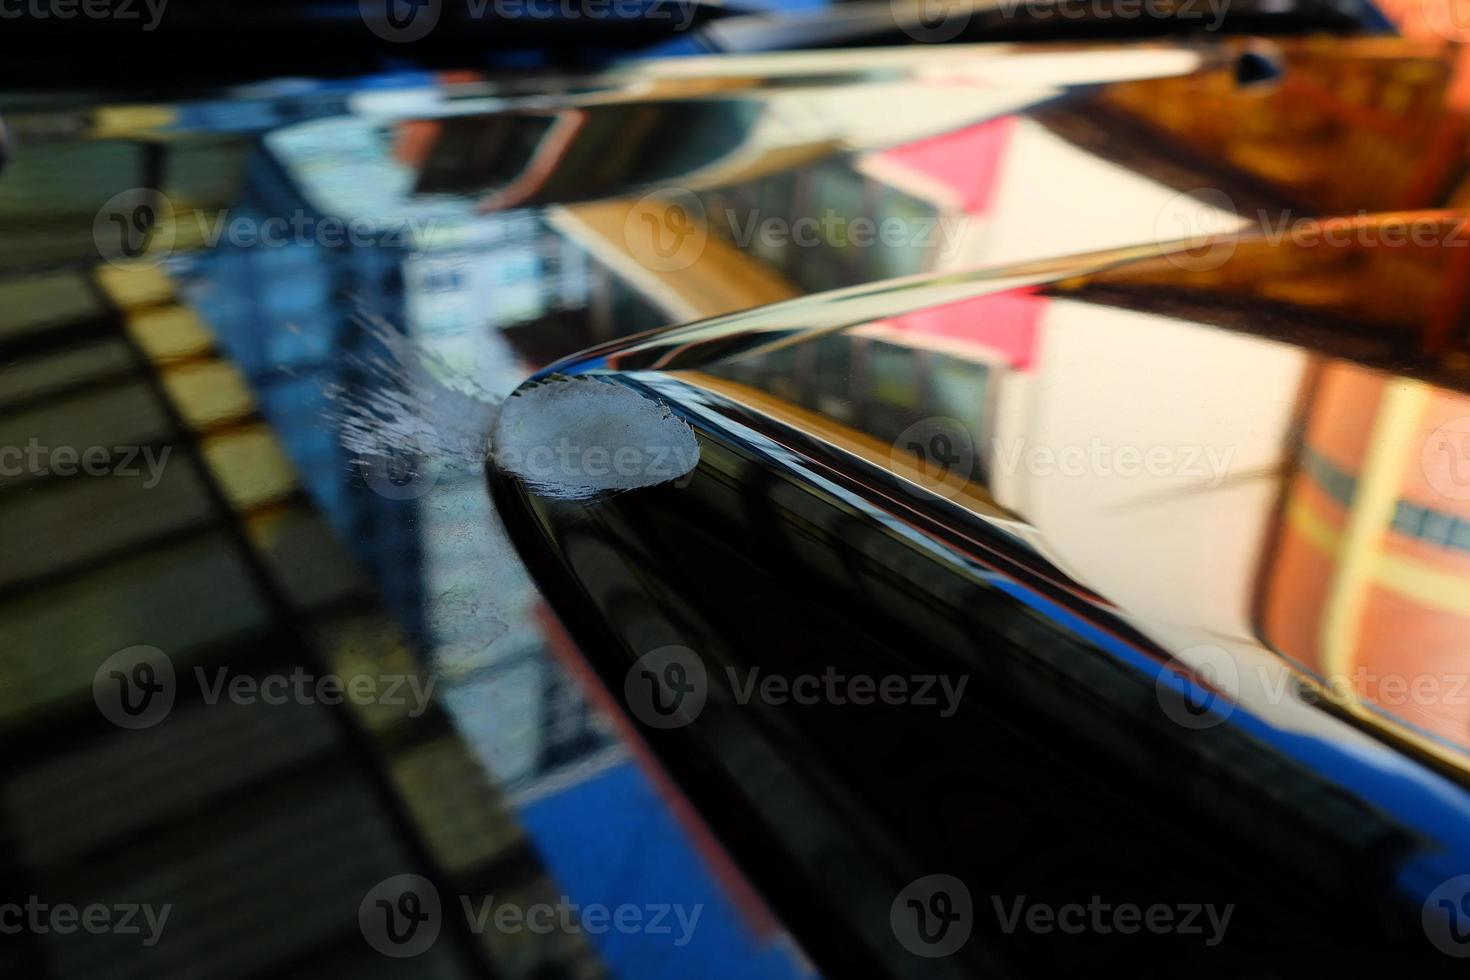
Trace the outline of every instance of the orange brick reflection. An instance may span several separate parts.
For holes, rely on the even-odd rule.
[[[1439,453],[1441,427],[1462,420],[1470,434],[1470,397],[1407,382],[1344,361],[1325,366],[1307,415],[1299,467],[1289,483],[1280,536],[1266,567],[1262,628],[1267,641],[1315,674],[1335,693],[1353,697],[1425,733],[1470,748],[1470,575],[1470,461],[1458,440]],[[1398,415],[1389,403],[1389,385],[1400,385]],[[1374,503],[1374,485],[1392,491],[1386,502]],[[1464,490],[1454,481],[1464,466]]]
[[[1454,79],[1449,89],[1449,104],[1462,108],[1470,105],[1470,49],[1458,47],[1470,39],[1470,0],[1380,0],[1379,7],[1407,38],[1456,47],[1449,57],[1454,65]]]

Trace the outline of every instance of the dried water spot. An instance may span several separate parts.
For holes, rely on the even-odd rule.
[[[524,387],[504,403],[492,441],[494,462],[540,495],[564,499],[583,499],[676,481],[691,473],[699,461],[699,448],[693,430],[666,405],[618,384],[587,378],[559,378]]]

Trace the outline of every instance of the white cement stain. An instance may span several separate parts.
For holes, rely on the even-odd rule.
[[[490,455],[489,435],[502,398],[452,368],[439,356],[380,320],[366,320],[362,328],[368,339],[368,352],[345,355],[367,380],[350,391],[336,385],[325,393],[335,405],[339,437],[343,445],[363,458],[416,455],[428,459],[448,459],[482,465]]]
[[[493,437],[495,464],[524,481],[535,493],[563,499],[584,499],[666,483],[687,476],[699,462],[699,448],[692,429],[663,404],[618,384],[587,378],[565,378],[526,387],[505,401]]]
[[[665,405],[618,384],[587,378],[560,378],[524,387],[506,399],[477,379],[475,370],[456,369],[435,352],[379,319],[364,320],[365,350],[344,356],[362,378],[350,389],[339,385],[326,390],[341,443],[357,457],[365,479],[376,492],[396,500],[428,496],[444,471],[476,468],[491,460],[542,495],[566,499],[583,499],[676,481],[692,472],[700,455],[692,429]]]

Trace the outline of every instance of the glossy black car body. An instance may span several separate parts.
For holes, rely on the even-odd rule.
[[[1316,362],[1434,378],[1443,397],[1463,400],[1459,370],[1386,324],[1341,319],[1340,307],[1291,304],[1269,298],[1277,270],[1335,276],[1384,252],[1301,248],[1232,240],[1230,261],[1197,272],[1187,252],[1101,254],[1064,266],[911,281],[802,300],[601,349],[545,372],[606,380],[666,403],[699,434],[700,465],[685,481],[590,501],[553,499],[501,477],[496,495],[525,555],[614,692],[652,649],[695,650],[708,686],[685,727],[644,726],[644,735],[671,765],[827,971],[840,975],[873,968],[909,975],[1178,968],[1209,976],[1250,976],[1268,962],[1281,976],[1321,968],[1454,969],[1420,924],[1442,911],[1429,892],[1464,868],[1466,795],[1460,745],[1349,710],[1289,658],[1267,665],[1236,649],[1241,671],[1272,669],[1282,680],[1276,698],[1163,641],[1158,615],[1113,604],[1106,575],[1079,582],[1056,564],[1045,533],[978,490],[956,494],[951,472],[898,443],[887,455],[866,433],[894,434],[899,424],[863,412],[843,423],[785,399],[772,352],[821,342],[900,311],[949,306],[1013,290],[1090,310],[1121,311],[1187,333],[1258,332]],[[975,933],[959,954],[930,962],[913,956],[888,927],[892,901],[910,881],[941,872],[968,885]],[[1184,929],[1163,938],[1114,928],[1015,930],[1016,909],[1093,902],[1186,907],[1234,909],[1220,938]],[[965,697],[892,703],[750,697],[749,679],[829,674],[970,679]],[[1284,465],[1238,475],[1234,488],[1183,487],[1194,523],[1227,525],[1241,515],[1228,499],[1244,480],[1288,491],[1300,480],[1312,394],[1303,394]],[[1393,256],[1435,276],[1449,269],[1462,215],[1419,216],[1445,235],[1433,246]],[[1143,382],[1124,396],[1144,415],[1198,412]],[[1204,414],[1183,420],[1205,443],[1262,408],[1242,402],[1231,420]],[[1200,531],[1169,561],[1209,570],[1217,562]],[[1208,356],[1176,359],[1170,368],[1210,386],[1215,365]],[[1143,532],[1116,563],[1146,562],[1162,543]],[[1256,589],[1289,591],[1266,551]],[[1103,507],[1086,519],[1109,541],[1117,513]],[[1267,594],[1255,599],[1266,648]],[[1344,306],[1356,287],[1338,280]]]
[[[174,452],[154,486],[30,473],[0,481],[0,612],[14,641],[1,655],[0,727],[7,739],[0,894],[145,899],[177,906],[166,943],[141,951],[115,936],[24,935],[0,967],[52,975],[295,976],[337,971],[416,976],[951,976],[1166,970],[1236,978],[1368,969],[1449,975],[1470,946],[1470,803],[1464,699],[1467,560],[1466,128],[1456,58],[1432,42],[1354,35],[1375,21],[1358,6],[1236,4],[1208,31],[1187,4],[1133,17],[1125,0],[1090,19],[1029,2],[918,24],[887,3],[802,19],[700,8],[689,33],[573,19],[564,50],[474,71],[350,77],[367,65],[484,68],[475,57],[557,34],[548,23],[520,36],[455,8],[423,45],[381,37],[349,10],[361,44],[328,48],[335,23],[181,17],[140,47],[129,94],[78,90],[110,63],[88,61],[61,91],[21,91],[0,102],[14,154],[0,187],[4,451],[34,440]],[[518,477],[509,453],[557,449],[500,439],[496,407],[579,386],[596,402],[664,406],[698,465],[611,493]],[[298,671],[437,684],[421,705],[216,705],[188,682],[217,668],[251,681]],[[687,946],[663,934],[491,928],[472,914],[484,900],[697,906],[703,927]],[[143,648],[175,660],[184,683],[172,716],[140,734],[98,713],[113,657]],[[437,946],[402,958],[364,923],[416,908],[377,891],[406,875],[428,884],[448,909]],[[68,35],[45,26],[10,33],[23,79]],[[665,40],[704,56],[602,63],[594,41],[622,49]],[[893,39],[984,42],[747,54],[791,38],[817,46]],[[215,88],[307,58],[315,78]],[[594,408],[561,421],[573,441],[623,417]]]

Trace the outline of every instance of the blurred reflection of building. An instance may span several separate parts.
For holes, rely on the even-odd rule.
[[[495,520],[484,490],[482,462],[468,446],[456,458],[419,460],[432,480],[432,494],[390,499],[362,485],[361,459],[344,445],[329,422],[343,406],[400,381],[366,363],[402,355],[381,348],[363,322],[373,318],[404,334],[410,349],[452,376],[471,378],[480,389],[503,398],[529,370],[500,338],[510,325],[535,323],[562,307],[584,305],[588,285],[582,253],[564,246],[529,212],[478,216],[461,200],[411,200],[412,171],[391,155],[392,134],[371,120],[343,117],[275,131],[268,140],[270,160],[260,160],[250,187],[273,186],[280,195],[259,205],[262,214],[306,214],[369,221],[379,228],[411,228],[416,237],[396,246],[326,248],[313,244],[281,249],[212,250],[197,272],[209,288],[199,303],[224,336],[238,343],[236,355],[263,393],[262,402],[288,444],[312,470],[307,482],[340,533],[372,568],[397,618],[439,665],[450,705],[468,705],[467,694],[488,695],[505,710],[469,712],[470,728],[484,760],[511,791],[543,775],[540,762],[564,763],[563,752],[544,752],[540,743],[551,730],[542,713],[558,704],[542,696],[552,677],[532,590],[511,553],[485,554]],[[284,295],[241,276],[261,260],[289,268],[302,286]],[[316,356],[292,358],[249,348],[265,342],[307,348]],[[607,736],[589,729],[593,752],[607,746]],[[291,400],[273,401],[272,391],[293,391]],[[467,522],[487,530],[481,534],[463,533]]]
[[[416,552],[389,573],[414,580],[417,593],[399,592],[398,602],[418,602],[403,618],[418,625],[410,637],[433,665],[437,695],[470,757],[492,777],[567,898],[576,903],[681,902],[706,908],[705,927],[679,958],[664,957],[660,936],[599,935],[590,943],[609,972],[670,978],[717,964],[735,974],[790,975],[793,965],[785,950],[768,942],[778,931],[727,866],[722,851],[661,781],[655,763],[635,760],[609,727],[609,712],[587,702],[588,685],[570,682],[581,660],[550,615],[499,523],[486,490],[484,464],[471,447],[464,452],[429,452],[421,462],[433,484],[401,501],[380,499],[354,476],[351,455],[339,448],[338,470],[312,474],[326,489],[341,485],[352,504],[402,514]],[[466,385],[485,398],[504,397],[548,356],[561,356],[588,344],[586,311],[616,291],[628,307],[652,308],[578,244],[552,230],[542,215],[526,210],[479,214],[465,198],[413,197],[413,172],[391,153],[403,134],[374,120],[348,117],[277,131],[267,141],[271,154],[299,191],[293,207],[381,225],[413,221],[424,236],[411,248],[344,249],[330,258],[338,275],[321,296],[320,332],[336,324],[351,351],[377,343],[359,313],[382,313],[400,358],[420,358],[445,385]],[[323,363],[306,394],[314,399],[272,417],[279,430],[320,429],[339,402],[402,382],[379,373],[354,374]],[[289,326],[264,316],[249,329],[269,335]],[[538,952],[535,939],[521,936],[528,958]],[[353,525],[342,530],[349,543],[366,529]]]
[[[974,438],[979,459],[953,501],[1006,524],[1054,564],[1163,642],[1228,644],[1272,679],[1288,675],[1259,657],[1264,643],[1320,680],[1335,699],[1382,731],[1416,732],[1470,748],[1470,672],[1458,639],[1466,628],[1470,540],[1470,398],[1346,361],[1322,361],[1310,348],[1353,352],[1363,362],[1464,382],[1466,348],[1463,225],[1451,217],[1419,220],[1428,244],[1412,244],[1402,220],[1321,225],[1307,242],[1242,238],[1217,263],[1197,254],[1133,261],[1041,289],[1013,289],[831,332],[793,333],[761,351],[704,368],[698,382],[890,469],[905,426],[941,415],[958,420]],[[1106,465],[1062,473],[1055,458],[1090,447],[1169,452],[1169,471],[1121,473]],[[1028,464],[1026,452],[1038,447],[1053,455],[1045,473]],[[1389,245],[1388,229],[1405,231],[1405,240]]]
[[[170,453],[154,487],[134,479],[34,474],[0,484],[0,527],[13,547],[0,567],[0,607],[12,640],[1,655],[0,727],[11,749],[0,775],[0,901],[168,905],[166,931],[156,946],[140,948],[137,935],[27,932],[0,945],[0,973],[28,978],[397,975],[404,962],[383,958],[362,940],[355,913],[367,890],[390,875],[427,874],[444,895],[506,893],[555,902],[555,891],[500,797],[436,702],[416,718],[390,705],[206,701],[194,669],[257,679],[296,672],[344,679],[425,676],[399,624],[384,614],[379,595],[412,596],[418,586],[402,578],[406,543],[378,527],[367,556],[391,567],[378,588],[312,506],[354,521],[338,449],[314,415],[315,372],[326,372],[343,337],[327,300],[346,278],[381,284],[388,270],[386,256],[327,257],[307,247],[189,254],[201,244],[186,222],[168,269],[100,266],[91,224],[101,202],[133,186],[156,186],[184,213],[240,204],[230,217],[288,215],[297,204],[284,177],[245,138],[199,136],[169,141],[57,141],[10,163],[0,195],[13,249],[0,282],[1,444],[142,447]],[[450,920],[436,948],[406,967],[413,975],[440,977],[598,975],[598,966],[578,939],[470,934]],[[176,666],[179,695],[167,720],[145,731],[126,731],[108,724],[93,702],[93,676],[109,654],[141,643],[161,648]],[[193,269],[196,298],[220,317],[212,333],[182,301],[173,273]],[[367,303],[381,311],[393,301],[392,289],[366,290]],[[16,127],[58,127],[43,114]]]
[[[1450,103],[1463,108],[1470,105],[1470,51],[1463,43],[1470,38],[1470,19],[1459,0],[1379,0],[1378,5],[1404,36],[1432,47],[1439,48],[1454,68],[1454,76],[1449,93]]]
[[[140,492],[137,479],[41,478],[0,487],[0,526],[26,558],[4,563],[0,595],[11,636],[0,693],[0,726],[12,748],[0,791],[6,826],[0,887],[8,901],[139,902],[171,907],[166,933],[156,947],[139,949],[135,937],[89,934],[30,936],[4,944],[7,975],[43,977],[296,976],[343,969],[365,973],[394,969],[361,940],[354,912],[369,887],[405,870],[431,874],[445,894],[507,888],[549,891],[497,796],[437,707],[414,719],[389,706],[207,702],[193,679],[195,668],[257,678],[299,670],[351,679],[419,673],[420,667],[366,579],[302,496],[291,465],[257,413],[244,379],[212,350],[212,339],[157,273],[123,276],[104,269],[97,294],[79,277],[53,276],[48,288],[106,297],[91,320],[29,320],[42,304],[10,323],[31,349],[6,367],[5,443],[36,436],[50,444],[144,445],[173,451],[158,486]],[[165,721],[141,733],[110,727],[92,702],[93,674],[108,654],[141,643],[165,649],[179,676],[179,699]],[[450,977],[479,976],[488,956],[510,975],[529,975],[546,957],[491,935],[487,951],[454,927],[415,971]],[[57,544],[56,527],[71,527],[68,544]]]
[[[1446,100],[1453,71],[1432,46],[1388,38],[1311,42],[1293,46],[1281,81],[1244,94],[1227,72],[1110,85],[1102,95],[1100,108],[1146,122],[1195,156],[1237,169],[1271,186],[1284,202],[1322,214],[1432,207],[1449,201],[1465,155],[1466,120],[1462,109]]]
[[[1462,642],[1470,625],[1470,473],[1466,473],[1465,439],[1470,438],[1470,399],[1336,360],[1323,365],[1305,415],[1299,465],[1288,486],[1278,542],[1264,573],[1262,627],[1269,642],[1327,682],[1338,696],[1358,699],[1421,731],[1470,749],[1470,659]]]

